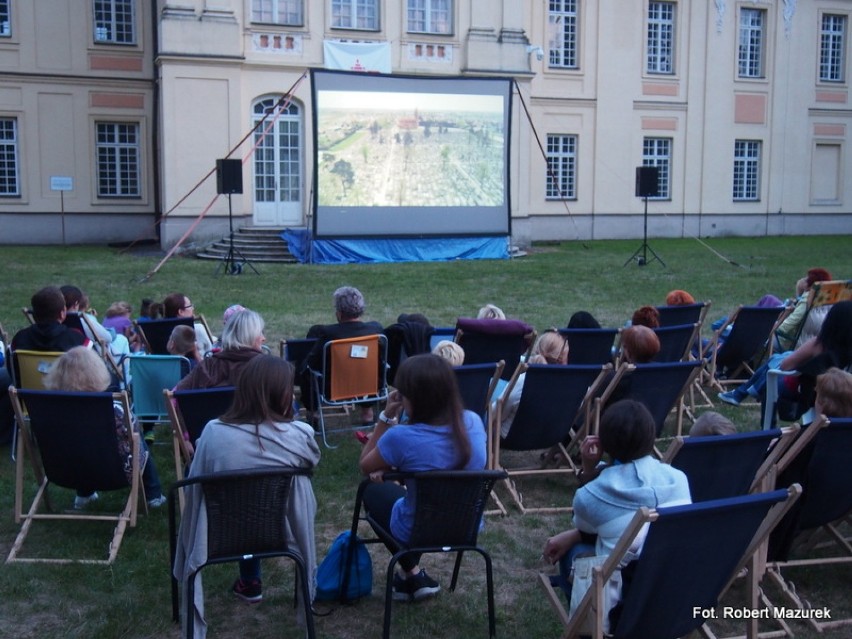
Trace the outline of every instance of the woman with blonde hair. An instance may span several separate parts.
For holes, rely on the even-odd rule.
[[[498,319],[502,320],[506,319],[506,315],[500,308],[493,304],[489,303],[478,310],[477,319]]]
[[[440,340],[432,350],[432,353],[449,361],[453,367],[464,365],[464,360],[465,354],[463,348],[458,344],[450,340]]]
[[[81,346],[70,349],[56,360],[44,379],[44,385],[49,390],[77,392],[104,392],[111,384],[111,377],[103,360],[90,348]],[[143,468],[142,479],[148,506],[155,508],[159,507],[167,500],[163,494],[154,462],[144,441],[140,439],[140,468]],[[115,421],[119,444],[117,452],[123,462],[128,481],[132,480],[131,474],[132,470],[131,448],[125,425],[123,406],[114,402]],[[98,499],[98,493],[81,494],[78,490],[74,503],[74,509],[82,509],[89,503]],[[130,416],[134,429],[139,430],[134,416]]]

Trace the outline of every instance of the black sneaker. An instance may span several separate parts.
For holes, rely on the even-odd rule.
[[[411,593],[412,598],[416,601],[436,595],[440,590],[440,586],[438,582],[428,576],[422,568],[418,574],[405,580]]]
[[[232,590],[235,596],[250,604],[259,603],[262,599],[262,582],[258,579],[253,579],[247,582],[239,578],[234,583]]]
[[[403,577],[398,573],[395,573],[393,580],[393,600],[398,601],[411,601],[412,595],[410,587],[413,582],[413,579],[407,579]]]

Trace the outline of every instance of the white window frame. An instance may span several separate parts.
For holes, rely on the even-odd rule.
[[[331,0],[332,28],[343,29],[379,31],[380,25],[379,0]]]
[[[645,166],[657,167],[659,171],[658,176],[658,195],[648,198],[658,200],[671,200],[671,162],[673,142],[671,138],[655,137],[646,137],[643,141],[643,146],[642,165]]]
[[[550,35],[548,46],[548,66],[552,68],[579,69],[579,0],[549,0],[548,27]]]
[[[252,0],[251,11],[251,22],[258,23],[274,24],[288,26],[304,26],[304,0]]]
[[[545,188],[545,196],[547,200],[577,200],[577,162],[578,136],[574,134],[548,134],[546,144],[546,156],[547,168]]]
[[[20,197],[21,193],[17,118],[0,117],[0,198],[11,197]]]
[[[141,128],[139,122],[121,122],[99,121],[95,123],[95,149],[97,184],[97,197],[102,198],[141,198]]]
[[[675,50],[676,2],[659,2],[653,1],[648,3],[648,15],[646,53],[646,71],[650,74],[674,74],[675,68],[674,60]]]
[[[93,38],[95,43],[102,44],[111,44],[132,45],[136,44],[136,0],[93,0]]]
[[[734,201],[751,202],[760,201],[760,181],[762,142],[758,140],[743,140],[737,139],[735,143],[733,173],[732,196]]]
[[[0,37],[11,37],[12,33],[11,24],[11,11],[10,0],[0,0]]]
[[[738,78],[765,78],[766,43],[767,39],[766,27],[767,23],[767,10],[751,7],[740,7],[738,51],[737,60]]]
[[[439,35],[453,35],[453,22],[454,0],[407,0],[407,32],[412,33]]]
[[[848,17],[845,15],[826,13],[821,16],[819,65],[819,82],[841,83],[845,81],[845,64]]]
[[[274,124],[268,131],[269,123],[265,123],[255,130],[254,137],[256,148],[254,164],[254,197],[256,202],[301,202],[302,180],[302,156],[303,134],[301,120],[301,109],[295,102],[291,102],[277,114]],[[275,98],[265,98],[252,105],[254,127],[267,116],[276,112],[279,100]],[[282,139],[291,140],[295,139],[296,143],[282,149]],[[285,166],[288,170],[282,171]]]

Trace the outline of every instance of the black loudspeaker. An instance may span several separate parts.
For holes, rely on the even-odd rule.
[[[659,167],[655,166],[640,166],[636,168],[636,190],[635,195],[638,197],[655,197],[659,196]]]
[[[217,193],[222,194],[239,194],[243,193],[242,173],[242,164],[240,160],[236,159],[218,159],[216,162],[217,176]]]

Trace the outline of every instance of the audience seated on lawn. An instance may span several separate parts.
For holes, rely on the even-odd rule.
[[[689,437],[720,436],[734,434],[737,432],[736,426],[730,420],[720,413],[713,411],[708,411],[701,414],[696,420],[689,431]]]
[[[305,362],[307,368],[301,371],[299,381],[301,389],[301,400],[306,409],[313,411],[316,406],[309,369],[316,371],[322,371],[324,346],[328,341],[379,334],[383,332],[382,324],[374,321],[365,321],[361,319],[365,311],[365,301],[361,292],[356,288],[344,285],[333,292],[333,301],[337,322],[333,324],[311,326],[305,337],[317,339]],[[370,425],[373,421],[373,407],[365,403],[361,408],[362,423]]]
[[[567,328],[588,328],[597,329],[602,328],[600,324],[592,314],[587,311],[578,311],[571,315],[567,324]]]
[[[313,429],[307,424],[293,419],[293,374],[291,365],[282,358],[264,354],[253,358],[246,364],[237,383],[233,404],[225,414],[207,424],[198,441],[189,473],[190,477],[218,472],[270,467],[315,468],[320,459],[320,451],[315,439]],[[315,530],[316,500],[309,476],[295,476],[291,490],[288,526],[290,541],[304,559],[313,599],[315,584],[313,578],[316,568]],[[186,504],[181,522],[174,574],[179,581],[206,561],[207,521],[200,515],[204,512],[203,497],[199,485],[186,492]],[[231,589],[235,596],[248,603],[259,603],[263,597],[260,559],[244,559],[239,562],[239,575]],[[194,627],[197,637],[203,637],[206,630],[203,606],[203,594],[199,583],[195,595],[196,614]]]
[[[501,320],[506,319],[506,315],[500,308],[493,304],[488,303],[479,309],[477,316],[477,319],[499,319]]]
[[[66,314],[65,299],[60,289],[54,286],[48,286],[37,291],[31,298],[31,307],[34,323],[27,327],[18,331],[12,339],[10,346],[11,350],[27,350],[65,352],[76,346],[90,346],[91,342],[83,333],[69,328],[63,324]]]
[[[184,317],[188,318],[195,317],[195,307],[188,297],[181,293],[171,293],[160,303],[152,303],[149,308],[149,319],[156,319],[161,317],[166,319]],[[207,329],[202,322],[196,321],[194,325],[199,352],[204,356],[213,349],[213,344],[217,341],[216,337],[208,333]]]
[[[578,476],[582,485],[573,496],[574,527],[550,537],[544,545],[543,556],[550,563],[559,565],[559,575],[551,578],[552,583],[562,588],[569,602],[571,598],[571,569],[575,558],[589,555],[608,556],[638,508],[643,506],[651,508],[691,503],[688,480],[684,473],[657,460],[652,453],[655,435],[654,421],[646,407],[638,401],[622,400],[610,406],[603,415],[599,435],[587,437],[581,444],[582,470]],[[640,535],[632,551],[638,554],[645,536]],[[603,453],[609,457],[609,463],[602,463]]]
[[[568,363],[569,349],[568,340],[555,329],[548,329],[539,336],[533,348],[527,363],[534,364],[555,364],[564,365]],[[505,438],[508,434],[517,412],[523,390],[526,374],[521,372],[504,404],[501,423],[501,437]]]
[[[111,381],[110,374],[104,362],[93,350],[82,346],[73,348],[58,358],[45,377],[44,383],[47,390],[81,392],[103,392],[109,388]],[[159,507],[167,500],[162,491],[155,464],[144,441],[140,438],[140,455],[139,466],[143,468],[142,481],[149,507]],[[129,481],[131,481],[132,464],[129,440],[121,438],[122,446],[116,452],[123,462]],[[81,509],[91,502],[98,499],[98,493],[82,494],[78,491],[74,503],[74,509]],[[125,429],[123,407],[118,403],[114,403],[117,429]],[[138,430],[135,419],[132,419],[133,427]]]
[[[401,364],[396,376],[397,389],[390,394],[385,410],[380,415],[373,435],[365,445],[360,456],[360,469],[374,482],[367,487],[363,495],[363,504],[380,525],[391,532],[397,540],[405,544],[410,537],[414,514],[414,505],[408,497],[405,487],[393,482],[382,483],[383,472],[394,469],[404,472],[439,470],[482,470],[486,463],[486,433],[481,419],[473,412],[464,410],[453,370],[448,361],[431,353],[411,356]],[[401,572],[394,577],[393,588],[394,600],[415,601],[435,595],[440,589],[440,584],[419,567],[420,554],[409,553],[400,559]],[[403,408],[409,417],[409,424],[399,424],[398,420]],[[397,550],[389,545],[391,552]]]
[[[197,347],[196,332],[193,327],[185,325],[178,325],[173,329],[167,345],[167,349],[170,354],[184,356],[189,360],[191,372],[199,363],[203,361],[203,357],[199,352]]]
[[[99,342],[107,345],[115,361],[120,362],[131,354],[129,339],[122,333],[112,333],[99,323],[96,316],[89,308],[90,302],[88,296],[79,288],[71,284],[60,287],[66,304],[66,313],[78,313],[85,316],[83,324],[83,329],[87,337],[94,342]]]
[[[262,346],[265,341],[264,330],[265,325],[261,316],[253,310],[243,310],[236,313],[229,320],[223,331],[222,338],[223,348],[202,360],[192,371],[177,384],[176,390],[198,389],[225,386],[234,386],[241,371],[249,361],[262,353]]]

